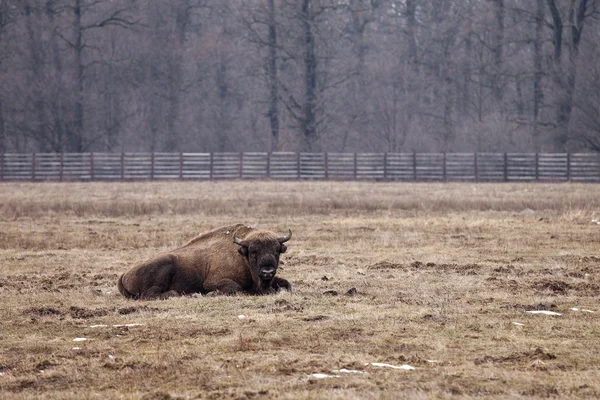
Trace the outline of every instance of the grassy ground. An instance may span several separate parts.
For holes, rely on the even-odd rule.
[[[303,182],[251,182],[0,184],[0,397],[7,399],[36,398],[61,399],[100,398],[168,399],[173,398],[299,398],[356,399],[512,397],[600,398],[600,274],[600,194],[599,185],[557,184],[434,184]],[[203,231],[238,222],[285,233],[289,227],[294,232],[279,275],[291,281],[294,291],[270,296],[192,297],[138,303],[119,296],[115,280],[133,264],[163,250],[175,248]],[[369,363],[413,366],[415,371],[373,366]],[[542,309],[562,315],[531,314]]]

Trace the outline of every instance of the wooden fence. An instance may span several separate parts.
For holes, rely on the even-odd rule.
[[[455,181],[494,182],[539,181],[563,181],[600,182],[600,153],[295,153],[285,152],[267,153],[250,152],[246,153],[34,153],[21,154],[0,153],[0,181],[105,181],[170,180],[277,179],[289,180],[304,179],[328,180]]]

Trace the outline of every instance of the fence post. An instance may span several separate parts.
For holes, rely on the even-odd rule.
[[[474,180],[477,184],[478,180],[478,157],[477,152],[474,152]]]
[[[181,151],[179,154],[179,179],[182,180],[183,180],[183,154]]]
[[[63,180],[64,159],[64,154],[62,151],[60,154],[60,164],[59,177],[59,181],[62,182]]]
[[[152,182],[154,180],[154,176],[155,162],[155,154],[153,150],[151,153],[151,175],[150,177]]]
[[[266,170],[266,177],[269,178],[271,177],[271,167],[270,163],[271,153],[269,152],[267,152],[266,158],[267,156],[266,163],[267,161]]]
[[[387,168],[387,152],[384,152],[383,165],[383,169],[384,177],[383,175],[384,180],[387,180],[388,173]]]
[[[34,152],[32,153],[31,170],[31,179],[33,183],[35,181],[36,173],[36,153]]]
[[[354,159],[353,172],[354,179],[355,181],[358,177],[357,164],[357,154],[355,151],[354,155]]]
[[[571,181],[571,153],[567,153],[567,181]]]
[[[121,152],[120,157],[120,164],[121,172],[120,170],[121,176],[121,181],[124,181],[125,173],[124,175],[125,170],[124,159],[124,152]]]
[[[90,181],[93,181],[94,179],[94,161],[93,152],[90,152]]]
[[[296,155],[297,169],[297,178],[300,179],[301,177],[301,167],[300,162],[301,160],[300,153],[299,151]]]
[[[326,152],[324,153],[325,173],[325,179],[328,180],[329,178],[329,165],[328,156],[328,152]]]
[[[504,181],[507,182],[508,182],[508,158],[507,153],[504,153],[504,166],[503,164],[504,172],[503,170],[504,177]]]
[[[442,155],[442,167],[443,181],[446,182],[447,182],[447,175],[446,156],[446,152],[443,152]]]
[[[4,152],[0,153],[0,181],[1,183],[4,179]]]
[[[213,171],[214,167],[214,153],[212,152],[210,152],[210,156],[209,171],[209,179],[213,181],[214,175]]]
[[[535,154],[535,178],[536,182],[539,181],[539,154],[537,151]]]
[[[239,179],[242,179],[243,177],[243,152],[240,152],[239,155]]]
[[[417,179],[417,162],[416,153],[417,152],[413,151],[413,180],[416,181]]]

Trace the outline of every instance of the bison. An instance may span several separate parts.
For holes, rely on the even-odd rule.
[[[279,263],[280,254],[285,252],[288,248],[283,244],[291,238],[292,231],[281,237],[270,231],[256,229],[240,224],[217,229],[200,235],[190,241],[183,247],[157,255],[150,259],[135,266],[118,279],[118,288],[121,294],[131,299],[162,299],[189,294],[213,292],[227,294],[243,291],[254,294],[263,294],[275,292],[281,289],[291,290],[291,284],[286,280],[275,276]]]

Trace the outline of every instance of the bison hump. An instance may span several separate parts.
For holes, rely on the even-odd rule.
[[[248,233],[255,229],[251,227],[243,224],[237,224],[219,228],[200,235],[194,238],[186,244],[189,245],[202,241],[207,241],[213,239],[220,239],[226,235],[231,241],[232,239],[234,232],[237,238],[244,239]]]

